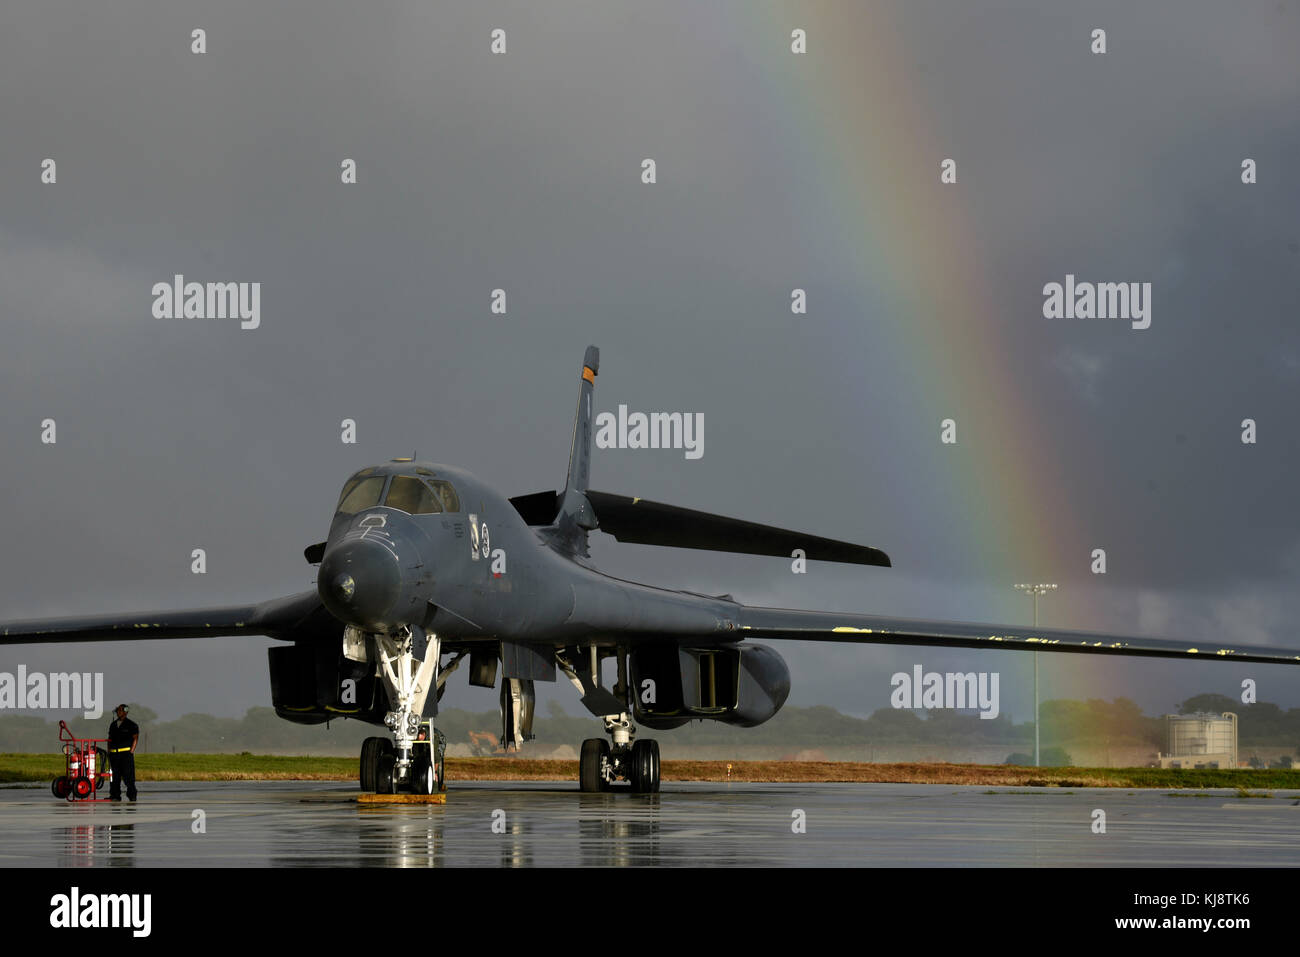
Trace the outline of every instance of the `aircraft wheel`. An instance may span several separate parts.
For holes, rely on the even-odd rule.
[[[368,737],[363,742],[360,759],[360,790],[371,792],[376,791],[376,776],[379,756],[384,752],[383,745],[387,743],[387,739],[378,737]]]
[[[376,793],[387,794],[392,794],[396,793],[394,773],[395,765],[395,760],[392,754],[381,754],[378,758],[376,769]]]
[[[607,790],[607,786],[600,772],[602,758],[607,757],[610,750],[608,742],[601,738],[594,738],[583,741],[580,760],[580,791],[585,792],[598,792]]]
[[[411,776],[413,792],[422,795],[434,794],[438,786],[433,765],[429,757],[422,755],[415,760]]]
[[[643,740],[638,740],[633,745],[629,758],[628,777],[632,792],[636,794],[644,793],[648,791],[649,766]]]
[[[657,742],[649,739],[642,739],[634,743],[631,756],[631,778],[633,793],[656,793],[659,788],[659,754]]]
[[[439,757],[437,763],[437,785],[439,792],[447,792],[447,785],[445,773],[445,757]]]
[[[51,786],[52,794],[59,799],[66,799],[71,790],[71,783],[66,776],[61,776],[53,779]]]
[[[647,751],[650,756],[651,772],[649,778],[649,784],[648,793],[658,793],[660,789],[660,757],[659,746],[657,740],[651,739],[646,740],[647,747]]]

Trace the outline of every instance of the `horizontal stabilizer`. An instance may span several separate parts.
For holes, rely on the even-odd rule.
[[[877,549],[636,498],[589,490],[586,495],[594,510],[600,529],[622,542],[784,557],[790,558],[795,549],[801,549],[807,559],[887,567],[891,565],[888,555]]]

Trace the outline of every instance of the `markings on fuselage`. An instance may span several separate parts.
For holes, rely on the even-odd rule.
[[[399,558],[391,535],[386,531],[387,517],[381,513],[366,515],[355,527],[344,534],[341,543],[352,541],[364,541],[376,543],[385,548],[395,559]]]

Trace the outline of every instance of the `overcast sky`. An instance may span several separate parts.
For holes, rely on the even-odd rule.
[[[407,454],[466,467],[510,495],[560,487],[566,465],[578,366],[589,342],[602,348],[596,409],[702,412],[706,454],[694,461],[673,450],[598,450],[592,486],[881,547],[894,569],[818,566],[797,577],[782,560],[595,543],[592,554],[610,572],[758,604],[1023,623],[1030,608],[1009,586],[1030,577],[1061,583],[1041,614],[1053,626],[1300,647],[1297,397],[1300,393],[1300,4],[1098,4],[1072,15],[1025,3],[709,3],[294,3],[33,3],[5,10],[0,40],[0,377],[4,446],[0,619],[246,603],[314,586],[301,548],[324,537],[339,487],[355,468]],[[109,699],[139,700],[169,718],[191,710],[233,715],[270,700],[263,639],[0,648],[0,670],[104,670]],[[890,673],[912,668],[1001,671],[1003,708],[1023,720],[1031,702],[1030,656],[783,644],[795,678],[791,702],[865,713],[888,703]],[[1300,706],[1300,669],[1043,656],[1043,697],[1133,697],[1155,714],[1202,690],[1231,694],[1254,676],[1262,699]],[[178,274],[197,281],[261,282],[260,326],[153,318],[151,287]],[[1091,282],[1152,282],[1152,325],[1043,318],[1043,287],[1070,274]],[[496,697],[455,677],[444,704],[486,710]],[[941,416],[958,420],[957,446],[939,443]],[[808,315],[790,314],[792,288],[808,290]],[[357,445],[339,442],[341,419],[358,421]],[[1092,548],[1107,549],[1107,574],[1090,573]],[[492,289],[507,290],[507,315],[489,312]],[[940,183],[940,161],[957,159],[957,183]],[[1257,420],[1258,442],[1241,444],[1241,419]],[[207,549],[207,574],[190,573],[194,547]],[[808,53],[790,52],[792,29],[807,30]],[[357,161],[358,183],[339,182],[344,158]],[[57,420],[57,444],[39,441],[44,418]],[[506,30],[507,53],[489,52],[492,29]],[[1089,52],[1095,27],[1107,30],[1107,53]],[[658,183],[640,182],[644,158],[656,159]],[[1240,182],[1245,157],[1258,163],[1257,184]],[[206,29],[207,53],[190,52],[194,28]],[[57,161],[57,183],[40,182],[44,158]]]

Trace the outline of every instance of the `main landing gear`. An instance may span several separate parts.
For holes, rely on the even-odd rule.
[[[636,731],[629,714],[629,689],[628,656],[626,647],[603,647],[593,642],[585,646],[562,649],[556,656],[556,662],[580,693],[584,706],[593,714],[602,718],[605,732],[611,739],[592,738],[583,742],[580,759],[580,790],[584,792],[608,791],[616,781],[628,781],[633,793],[657,793],[660,788],[660,756],[657,742],[647,739],[634,742]],[[617,677],[612,690],[601,688],[601,659],[614,656],[617,666]]]
[[[613,744],[601,738],[586,739],[583,743],[580,759],[580,790],[584,792],[609,791],[616,780],[627,780],[633,793],[657,793],[660,788],[660,757],[658,743],[651,739],[632,740],[636,730],[626,713],[604,716],[606,733],[611,736]]]

